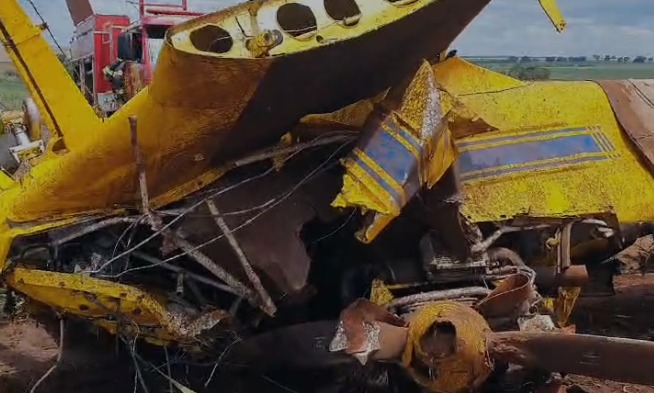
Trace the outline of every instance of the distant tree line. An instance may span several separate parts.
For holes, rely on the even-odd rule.
[[[507,60],[507,62],[512,63],[523,63],[540,62],[544,59],[547,63],[562,62],[585,62],[589,60],[586,56],[558,57],[554,56],[542,57],[536,57],[524,56],[520,57],[516,56],[510,56]]]
[[[612,55],[593,55],[593,59],[596,61],[603,61],[608,62],[613,61],[621,63],[641,63],[654,62],[654,57],[638,56],[632,59],[630,56],[619,57]],[[585,56],[558,57],[554,56],[549,56],[544,58],[546,62],[551,63],[559,62],[576,63],[580,63],[587,62],[589,59]],[[542,61],[543,57],[536,57],[524,56],[520,57],[516,56],[512,56],[508,58],[508,62],[513,63],[528,63],[536,61]]]
[[[617,57],[613,55],[606,55],[602,56],[598,55],[593,56],[596,61],[600,61],[602,60],[606,62],[615,61],[621,63],[630,63],[628,62],[639,63],[654,62],[654,57],[637,56],[632,60],[629,56],[623,57]]]
[[[638,56],[632,58],[628,56],[621,57],[610,55],[593,55],[590,59],[586,56],[572,56],[568,57],[562,56],[533,57],[529,56],[512,56],[499,60],[494,60],[494,62],[501,63],[523,63],[542,62],[544,61],[548,63],[583,63],[591,60],[598,61],[626,63],[643,63],[654,62],[654,57]]]
[[[13,69],[8,69],[10,70],[5,70],[3,73],[3,77],[8,80],[16,80],[20,79],[20,76],[17,71]]]
[[[593,55],[592,57],[582,56],[571,56],[567,57],[563,56],[550,56],[544,57],[534,56],[517,56],[501,57],[489,59],[481,58],[477,59],[478,62],[485,62],[511,64],[534,63],[540,63],[544,62],[549,63],[584,63],[590,61],[603,62],[636,63],[649,63],[654,62],[654,57],[641,56],[637,56],[633,58],[626,56],[620,57],[612,55]]]
[[[507,75],[517,79],[524,80],[546,80],[550,78],[550,70],[544,67],[526,66],[516,64],[510,69],[506,72]]]
[[[598,55],[593,55],[594,61],[616,61],[619,63],[630,63],[628,62],[637,63],[649,63],[654,62],[654,57],[638,56],[634,57],[633,60],[628,56],[618,57],[610,55],[606,55],[602,56]]]
[[[588,57],[584,56],[580,56],[574,57],[547,57],[545,58],[546,62],[586,62]]]

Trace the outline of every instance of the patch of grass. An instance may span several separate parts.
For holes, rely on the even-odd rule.
[[[654,79],[654,63],[637,64],[631,63],[624,64],[615,62],[602,62],[568,63],[529,62],[524,64],[525,66],[547,68],[550,72],[550,80],[556,80],[625,79],[633,78],[638,79]],[[507,72],[515,65],[514,63],[494,62],[485,62],[478,62],[479,65],[500,72]]]
[[[0,76],[0,103],[4,106],[6,110],[17,110],[21,108],[23,99],[28,96],[27,90],[21,81],[15,81],[3,79]]]
[[[584,66],[568,67],[554,67],[550,68],[551,72],[551,79],[575,80],[594,79],[627,79],[631,78],[638,79],[650,79],[654,78],[654,64],[615,64],[611,63],[606,65],[585,67]]]
[[[13,65],[10,63],[0,63],[0,104],[7,110],[15,110],[20,109],[22,105],[22,101],[28,94],[27,90],[24,85],[15,72]]]

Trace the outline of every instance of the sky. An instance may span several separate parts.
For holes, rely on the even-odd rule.
[[[492,0],[490,4],[455,42],[452,47],[464,56],[496,56],[509,55],[548,56],[601,55],[632,56],[641,55],[654,56],[654,7],[651,0],[557,0],[568,22],[568,28],[561,34],[556,32],[536,0]],[[64,45],[68,44],[73,28],[64,0],[31,0],[41,12],[59,41]],[[134,14],[136,7],[124,0],[91,0],[97,13]],[[189,0],[192,7],[204,11],[211,11],[240,2],[240,0]],[[20,0],[29,11],[29,0]]]

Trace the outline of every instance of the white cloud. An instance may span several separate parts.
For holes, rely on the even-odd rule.
[[[461,54],[476,55],[559,55],[564,56],[602,54],[613,54],[619,56],[654,55],[654,46],[652,42],[654,34],[654,7],[649,0],[557,0],[568,23],[567,29],[561,34],[557,34],[536,0],[494,0],[457,40],[454,45]]]
[[[628,37],[639,39],[640,38],[647,38],[651,39],[654,35],[654,31],[653,30],[641,27],[627,26],[621,26],[617,29],[619,33]]]
[[[557,0],[568,21],[568,28],[561,34],[556,33],[536,0],[493,0],[490,4],[453,45],[463,55],[572,55],[613,54],[619,56],[654,55],[654,7],[651,0]],[[64,0],[32,0],[44,15],[58,40],[68,43],[73,28]],[[134,5],[121,0],[91,0],[96,12],[121,14],[125,13],[134,14]],[[205,11],[211,11],[235,4],[240,0],[189,0],[192,7]],[[20,0],[28,10],[27,0]],[[360,0],[365,1],[381,1],[377,0]]]

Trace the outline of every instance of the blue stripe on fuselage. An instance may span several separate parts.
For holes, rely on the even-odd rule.
[[[548,137],[566,137],[568,134],[588,131],[588,128],[568,128],[570,129],[551,130],[534,132],[526,134],[503,136],[499,136],[495,138],[479,140],[463,141],[457,143],[457,147],[460,149],[464,149],[490,143],[519,142],[523,139],[529,139],[547,136]]]
[[[492,172],[488,172],[464,174],[462,176],[462,180],[465,181],[474,180],[511,174],[525,172],[529,172],[537,170],[544,170],[560,168],[560,167],[580,164],[590,162],[596,162],[608,159],[608,157],[596,156],[592,156],[588,157],[582,157],[563,162],[535,163],[520,167],[507,168]]]
[[[526,164],[551,159],[573,157],[580,154],[589,153],[602,153],[602,149],[590,134],[581,134],[546,140],[517,143],[462,152],[459,158],[459,169],[462,174],[505,166]]]
[[[411,175],[417,168],[418,162],[410,150],[391,135],[387,131],[380,128],[366,140],[360,144],[360,149],[371,159],[375,162],[402,187],[409,179]]]

